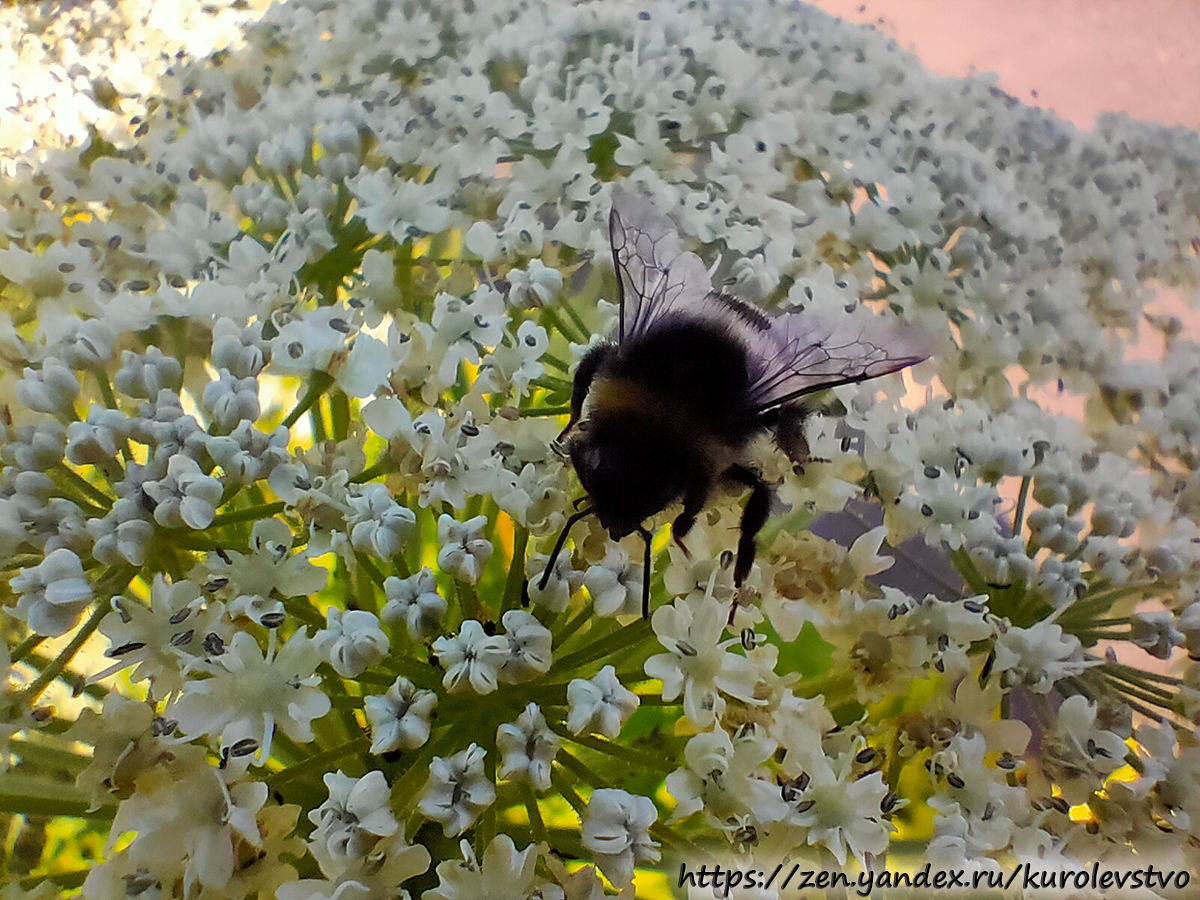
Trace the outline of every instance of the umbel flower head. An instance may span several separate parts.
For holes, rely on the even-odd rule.
[[[580,900],[648,893],[664,862],[728,854],[738,870],[788,858],[808,868],[873,868],[917,846],[935,864],[991,875],[1030,858],[1074,872],[1149,860],[1199,880],[1196,722],[1200,712],[1200,357],[1196,337],[1156,290],[1167,285],[1190,297],[1200,276],[1200,137],[1108,115],[1085,133],[977,78],[939,79],[883,35],[776,0],[623,2],[265,3],[232,4],[9,4],[0,15],[0,68],[13,71],[0,144],[0,559],[7,580],[0,791],[16,825],[0,865],[0,893],[204,900]],[[682,308],[736,311],[751,343],[761,322],[751,303],[773,322],[836,322],[861,350],[867,335],[920,334],[927,360],[905,372],[840,384],[778,414],[787,454],[764,432],[734,461],[692,428],[669,466],[687,482],[697,453],[762,477],[753,501],[724,485],[644,520],[649,542],[600,528],[558,435],[591,428],[605,398],[630,422],[712,412],[716,398],[650,400],[674,375],[656,357],[648,391],[630,393],[601,372],[582,390],[598,347],[640,326],[672,335]],[[810,375],[822,382],[846,373],[845,347],[801,329]],[[747,510],[767,512],[748,573],[738,560]],[[608,228],[621,196],[652,210],[631,232]],[[1057,413],[1060,393],[1084,414]]]

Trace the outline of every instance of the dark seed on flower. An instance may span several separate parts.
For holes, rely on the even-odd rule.
[[[981,818],[985,821],[991,820],[994,814],[994,805],[989,801],[985,806],[985,808]]]
[[[965,787],[965,781],[955,773],[951,773],[946,777],[949,784],[957,789],[961,789]]]
[[[464,423],[460,428],[461,433],[469,437],[477,437],[480,433],[480,429],[475,425],[468,423]]]
[[[225,644],[221,637],[215,633],[209,633],[204,640],[204,650],[211,655],[216,656],[225,654]]]
[[[871,762],[875,757],[877,753],[876,748],[868,747],[858,753],[855,757],[855,762],[859,764],[865,764]]]
[[[755,649],[756,645],[756,636],[752,629],[746,628],[742,630],[740,637],[743,648],[748,651]]]
[[[150,285],[149,281],[142,279],[136,279],[127,283],[127,288],[131,291],[135,291],[137,292],[149,290]]]
[[[968,611],[977,614],[984,614],[986,611],[986,607],[977,601],[969,600],[963,602],[963,607]]]
[[[136,650],[144,648],[146,646],[145,642],[132,641],[115,647],[108,650],[105,655],[111,658],[115,658]]]
[[[925,477],[932,479],[940,477],[941,471],[939,468],[932,466],[926,466],[924,469],[924,473]]]
[[[806,790],[810,783],[811,779],[808,773],[802,773],[795,781],[797,788],[802,791]]]
[[[923,504],[921,508],[921,514],[927,517],[932,517],[933,513],[932,507],[927,504]]]
[[[1045,799],[1045,802],[1053,809],[1063,814],[1069,813],[1070,807],[1066,800],[1061,797],[1050,797]]]
[[[265,613],[260,619],[260,623],[265,627],[269,629],[277,628],[285,622],[286,618],[285,614],[281,612]]]
[[[721,552],[719,559],[719,564],[722,569],[728,569],[733,564],[734,558],[734,553],[727,549]]]
[[[687,657],[698,657],[698,651],[688,643],[683,641],[676,641],[676,646],[679,653]]]
[[[949,637],[945,633],[939,636],[937,645],[940,652],[944,652],[948,649],[949,643]]]
[[[288,344],[287,350],[290,356],[294,359],[300,358],[303,354],[303,344],[298,341],[294,341]]]
[[[228,565],[232,565],[232,560],[226,552],[222,549],[218,548],[218,549],[214,551],[221,560]]]
[[[204,587],[205,591],[210,592],[215,592],[227,586],[229,582],[228,578],[221,577],[213,579],[206,583]]]
[[[194,629],[190,629],[176,634],[171,637],[170,642],[172,646],[179,647],[184,646],[191,642],[194,637]]]
[[[352,329],[348,322],[338,316],[330,320],[330,327],[334,330],[347,335]]]
[[[934,666],[935,670],[940,673],[944,673],[945,669],[945,665],[944,660],[940,659],[935,661]]]
[[[308,479],[301,476],[297,476],[294,481],[294,486],[303,491],[311,490],[312,484]]]
[[[170,624],[177,625],[183,622],[191,613],[191,607],[185,607],[171,616],[169,620]]]
[[[815,804],[815,800],[807,800],[797,805],[794,811],[797,813],[803,813],[812,808]]]
[[[896,793],[889,791],[885,795],[880,804],[881,812],[886,814],[891,812],[895,807],[900,798]]]

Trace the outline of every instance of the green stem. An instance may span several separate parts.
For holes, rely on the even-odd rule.
[[[560,406],[558,407],[526,408],[519,410],[519,416],[528,418],[549,417],[568,415],[571,411],[570,406]]]
[[[60,654],[38,676],[20,695],[21,702],[30,707],[47,687],[57,678],[70,663],[86,641],[97,629],[101,621],[111,609],[101,601],[93,611],[91,615]]]
[[[394,470],[395,464],[389,457],[385,455],[374,464],[350,479],[350,483],[364,483]]]
[[[501,608],[501,615],[511,609],[516,609],[520,601],[522,585],[524,581],[524,562],[529,534],[527,528],[518,525],[514,538],[514,545]]]
[[[285,418],[281,424],[286,428],[291,428],[301,416],[311,408],[316,402],[329,388],[333,383],[333,378],[325,372],[312,372],[312,379],[307,390],[290,413]]]
[[[589,646],[556,661],[551,670],[554,674],[576,669],[616,651],[637,645],[652,631],[649,620],[639,619]]]
[[[663,772],[665,774],[672,772],[678,767],[665,759],[627,747],[606,739],[584,734],[574,735],[565,729],[551,725],[552,729],[565,739],[586,748],[600,752],[633,766],[638,771],[646,770]]]
[[[64,475],[70,483],[92,499],[105,510],[111,509],[115,500],[93,485],[64,463],[59,463],[56,470]]]
[[[10,658],[12,665],[18,663],[29,653],[40,645],[47,638],[42,635],[32,634],[22,641],[12,650]]]
[[[1016,508],[1014,515],[1012,529],[1012,536],[1019,537],[1023,529],[1026,504],[1032,480],[1031,476],[1028,475],[1023,477],[1019,491]]]
[[[368,750],[371,742],[365,737],[359,737],[331,749],[314,754],[293,765],[272,774],[266,779],[269,786],[276,788],[288,781],[311,774],[324,771],[329,764],[343,758]]]
[[[276,502],[254,506],[217,515],[209,527],[218,527],[270,517],[286,509],[286,504],[283,500]]]

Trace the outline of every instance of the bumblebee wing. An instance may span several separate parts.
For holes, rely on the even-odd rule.
[[[796,311],[768,318],[764,316],[766,327],[747,328],[744,332],[748,339],[750,376],[750,404],[759,412],[765,412],[813,392],[882,376],[921,362],[929,356],[914,337],[881,317],[871,315],[834,317],[810,311]]]
[[[614,197],[609,223],[611,248],[619,286],[620,311],[618,341],[623,342],[645,334],[654,321],[671,312],[697,311],[711,290],[711,281],[703,263],[698,256],[683,249],[674,224],[643,197],[629,192],[618,192]]]

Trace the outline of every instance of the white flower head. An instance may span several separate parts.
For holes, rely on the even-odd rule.
[[[552,663],[552,633],[530,613],[524,610],[509,610],[502,616],[508,655],[498,674],[500,680],[506,683],[518,683],[548,672]]]
[[[165,478],[145,482],[141,488],[154,503],[154,518],[160,525],[170,528],[186,527],[198,530],[206,529],[212,523],[223,492],[222,483],[217,479],[204,474],[195,460],[182,453],[177,453],[169,459]]]
[[[465,522],[460,522],[444,513],[438,520],[438,540],[441,548],[438,554],[438,566],[445,572],[458,579],[472,584],[476,582],[484,566],[493,555],[493,544],[482,534],[488,523],[487,516],[477,516]]]
[[[499,725],[497,732],[497,748],[501,756],[497,777],[505,779],[526,781],[536,790],[548,790],[551,783],[551,765],[561,745],[561,740],[548,726],[544,716],[536,703],[529,703],[515,722]]]
[[[354,610],[344,611],[332,606],[326,610],[327,625],[314,636],[314,644],[319,651],[331,664],[336,672],[344,678],[356,678],[367,669],[379,662],[387,655],[389,644],[387,636],[379,626],[379,620],[374,613],[364,610]]]
[[[633,564],[627,551],[618,544],[612,544],[607,548],[605,557],[600,564],[589,567],[584,574],[583,583],[591,595],[596,614],[600,616],[636,615],[641,613],[644,570],[642,566]]]
[[[390,792],[383,772],[375,770],[360,778],[346,776],[340,770],[335,773],[325,773],[323,780],[329,791],[328,799],[309,813],[309,818],[317,827],[311,837],[314,854],[326,869],[336,867],[338,860],[359,859],[369,854],[380,838],[395,834],[400,828],[390,808]]]
[[[400,551],[403,541],[412,533],[416,519],[412,510],[402,506],[394,500],[386,485],[378,482],[363,485],[360,491],[347,493],[347,503],[353,511],[345,520],[350,530],[350,542],[356,550],[369,553],[383,560],[389,560]]]
[[[404,749],[415,749],[421,746],[428,740],[431,728],[430,720],[437,703],[437,695],[432,691],[418,688],[405,678],[399,676],[384,695],[370,695],[365,698],[364,707],[366,716],[371,728],[372,739],[371,752],[377,754]]]
[[[252,736],[259,749],[253,761],[260,765],[268,759],[275,726],[279,727],[294,741],[306,743],[314,739],[310,722],[325,715],[331,708],[330,698],[319,688],[320,678],[313,673],[320,660],[320,653],[302,627],[277,653],[270,649],[265,656],[251,634],[238,631],[227,645],[217,636],[206,640],[205,649],[210,657],[210,678],[187,681],[181,695],[168,705],[168,714],[177,720],[181,731],[188,739],[208,735],[231,735],[224,743],[231,746]]]
[[[620,682],[612,665],[606,665],[592,679],[574,679],[569,683],[567,692],[569,708],[567,723],[569,730],[575,734],[596,732],[611,739],[617,738],[625,721],[636,711],[640,702],[637,695],[625,688]]]
[[[475,620],[468,620],[463,623],[459,633],[452,637],[441,637],[433,643],[433,651],[444,671],[443,684],[449,692],[462,692],[470,690],[480,694],[487,694],[496,690],[501,667],[510,659],[509,641],[503,637],[488,635],[481,624]]]
[[[429,781],[419,803],[419,809],[426,817],[441,823],[446,836],[451,837],[460,834],[473,824],[480,814],[495,801],[495,786],[487,776],[484,767],[485,751],[473,743],[468,748],[448,758],[434,757],[430,765]]]
[[[388,599],[381,613],[383,620],[392,626],[403,622],[413,640],[427,639],[438,633],[447,609],[447,602],[438,592],[436,580],[431,570],[426,566],[420,572],[403,579],[391,575],[384,581],[384,591]]]
[[[540,883],[536,876],[537,848],[532,844],[518,852],[513,841],[508,835],[501,834],[492,839],[480,861],[468,841],[461,841],[462,860],[445,860],[437,865],[439,886],[423,893],[423,900],[530,900],[544,897],[548,900],[559,895],[548,892],[553,887]]]
[[[659,641],[669,652],[649,658],[645,665],[645,674],[663,681],[663,697],[671,699],[683,693],[685,714],[700,727],[708,727],[723,711],[725,706],[722,691],[747,703],[758,703],[753,692],[758,677],[754,665],[744,657],[728,652],[728,648],[740,642],[738,638],[719,640],[727,624],[727,611],[723,605],[709,597],[702,597],[692,604],[678,599],[672,606],[659,606],[652,618],[652,624]]]
[[[582,830],[583,846],[592,853],[594,861],[614,885],[623,888],[631,884],[635,865],[639,863],[659,861],[660,855],[658,844],[649,837],[649,829],[657,820],[657,810],[651,799],[616,789],[600,789],[592,792]]]
[[[82,611],[92,600],[93,590],[84,573],[80,559],[73,550],[61,547],[52,551],[35,567],[21,569],[21,573],[10,580],[10,587],[19,597],[14,613],[26,622],[35,634],[53,636],[64,634],[75,625]]]
[[[1027,628],[1010,626],[996,638],[994,672],[1003,673],[1007,684],[1022,684],[1039,694],[1046,694],[1060,678],[1077,675],[1094,665],[1102,664],[1100,660],[1086,659],[1080,641],[1076,636],[1064,632],[1061,626],[1049,620],[1043,620]]]

